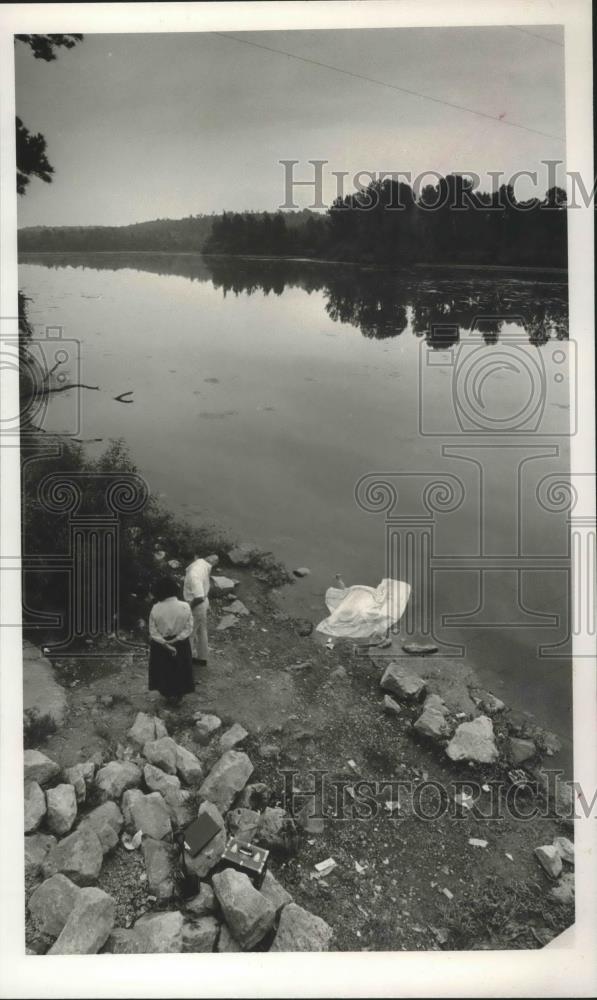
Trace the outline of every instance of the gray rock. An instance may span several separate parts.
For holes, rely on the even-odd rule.
[[[141,935],[132,928],[127,929],[116,926],[108,938],[104,950],[105,952],[115,954],[140,954],[144,952],[145,942]]]
[[[417,655],[421,656],[434,654],[438,652],[438,648],[437,645],[427,643],[407,642],[402,644],[402,649],[407,653],[411,655]]]
[[[204,778],[202,766],[196,756],[190,751],[182,747],[177,745],[176,752],[176,762],[177,772],[180,778],[189,786],[200,786]]]
[[[328,951],[333,934],[333,930],[325,921],[294,903],[289,903],[282,911],[277,933],[270,950],[274,952],[289,952]]]
[[[534,741],[527,739],[523,739],[514,737],[510,737],[508,744],[508,752],[509,758],[514,765],[518,765],[534,757],[537,751]]]
[[[81,829],[88,824],[96,833],[100,841],[104,855],[113,849],[118,843],[118,838],[124,822],[122,813],[115,802],[109,800],[99,806],[82,819],[78,827]]]
[[[276,760],[280,757],[281,750],[280,746],[276,743],[267,742],[260,745],[259,750],[260,756],[265,760]]]
[[[216,906],[215,895],[210,885],[205,882],[200,883],[199,893],[194,898],[186,903],[186,911],[195,917],[201,917],[214,914],[216,911]]]
[[[323,834],[325,827],[325,820],[323,814],[322,803],[314,801],[310,796],[294,817],[297,824],[307,833],[313,836],[317,836]]]
[[[561,877],[557,885],[550,889],[550,896],[558,902],[564,904],[569,904],[574,902],[575,896],[575,876],[571,873],[564,873]]]
[[[163,913],[147,914],[137,920],[134,926],[134,930],[137,935],[142,953],[178,953],[182,952],[183,939],[182,935],[183,927],[183,915],[176,910]]]
[[[237,599],[228,605],[227,610],[230,614],[238,616],[249,616],[250,614],[249,610],[243,602]]]
[[[208,776],[201,786],[199,790],[203,798],[215,804],[222,812],[226,812],[230,807],[236,796],[246,784],[253,771],[253,766],[248,756],[242,752],[231,750],[225,752],[211,770]]]
[[[384,710],[387,714],[394,715],[399,715],[402,713],[402,709],[398,702],[394,698],[385,693],[383,703]]]
[[[383,690],[393,694],[401,700],[409,702],[416,702],[422,700],[426,690],[426,686],[422,678],[407,667],[397,662],[390,662],[383,674],[380,684]]]
[[[446,748],[446,752],[449,758],[454,761],[468,760],[477,763],[495,763],[498,758],[498,753],[494,738],[492,721],[486,716],[481,715],[472,721],[461,723],[457,728],[454,736]]]
[[[233,869],[229,868],[213,876],[213,887],[231,934],[244,950],[254,947],[272,927],[275,919],[275,909],[271,902],[256,890],[247,876]]]
[[[130,801],[129,806],[135,831],[141,830],[144,835],[160,841],[172,832],[170,817],[165,801],[159,792],[153,792],[146,795],[141,794]]]
[[[66,783],[73,785],[75,791],[77,802],[79,804],[85,801],[87,793],[87,789],[92,785],[96,769],[93,761],[88,761],[65,768],[63,774]]]
[[[25,875],[30,878],[35,878],[41,874],[44,861],[51,848],[56,845],[56,837],[47,834],[37,833],[25,837]]]
[[[217,807],[211,802],[203,802],[198,811],[198,817],[205,813],[219,826],[219,831],[209,843],[197,854],[193,857],[185,851],[186,866],[201,879],[205,878],[218,863],[226,845],[227,837],[223,818]]]
[[[42,865],[42,870],[46,878],[57,873],[64,874],[79,886],[86,886],[96,881],[101,870],[103,859],[103,851],[100,841],[95,832],[89,825],[76,830],[50,848]]]
[[[119,800],[125,791],[140,785],[142,778],[142,773],[139,767],[130,761],[118,761],[114,760],[99,769],[95,778],[95,785],[99,797],[103,802],[109,799]]]
[[[237,585],[238,581],[225,576],[212,576],[211,581],[212,585],[219,593],[226,594],[232,593]]]
[[[503,711],[506,707],[504,702],[492,693],[481,689],[478,693],[476,701],[483,712],[489,716],[495,715]]]
[[[237,837],[242,840],[250,842],[256,836],[260,822],[260,814],[254,810],[239,808],[228,811],[226,818],[226,824],[230,835]]]
[[[174,895],[175,887],[174,875],[176,866],[177,854],[176,848],[171,845],[149,837],[144,837],[142,843],[142,849],[147,876],[147,885],[150,893],[155,895],[158,906],[171,900]]]
[[[330,675],[330,680],[339,681],[344,681],[348,679],[348,675],[346,669],[342,665],[338,665],[335,669],[331,671]]]
[[[237,953],[243,950],[238,942],[232,936],[226,924],[220,924],[220,932],[216,949],[218,953],[235,952]]]
[[[25,718],[48,718],[58,730],[64,724],[68,710],[67,697],[64,688],[57,682],[53,668],[49,660],[41,653],[40,649],[24,639],[23,644],[23,678],[22,682],[23,698],[23,707]],[[34,780],[43,785],[45,783],[35,776]]]
[[[200,742],[206,744],[211,738],[221,727],[222,723],[220,718],[211,714],[198,713],[195,717],[195,725],[194,734],[196,739]]]
[[[292,853],[296,847],[296,828],[293,820],[282,807],[266,807],[260,818],[259,827],[256,838],[259,843],[271,850]]]
[[[443,713],[433,707],[428,707],[425,705],[423,711],[414,724],[414,730],[421,735],[434,741],[440,741],[449,735],[450,730]]]
[[[309,575],[311,571],[306,567],[300,567],[293,569],[293,574],[298,578],[303,578]]]
[[[234,565],[245,566],[249,565],[254,557],[260,551],[251,543],[243,542],[231,549],[227,555],[228,560]]]
[[[47,785],[60,774],[60,766],[38,750],[29,749],[24,751],[24,782],[35,781],[42,787]]]
[[[143,712],[138,712],[132,727],[128,731],[127,735],[130,742],[141,748],[147,743],[155,740],[160,737],[156,736],[155,717]]]
[[[46,793],[47,813],[47,820],[50,830],[58,836],[63,836],[71,830],[77,816],[77,803],[75,789],[71,784],[61,784],[49,789]]]
[[[233,749],[247,738],[249,734],[246,729],[238,723],[234,723],[220,738],[219,745],[220,749],[223,753],[229,750]]]
[[[558,878],[562,871],[562,861],[561,856],[557,848],[552,845],[544,845],[539,847],[535,848],[534,854],[546,873],[552,878]]]
[[[274,907],[277,916],[287,904],[293,901],[293,897],[287,891],[273,875],[271,871],[267,870],[260,888],[261,893],[269,900]]]
[[[80,890],[74,906],[60,935],[48,954],[96,954],[106,941],[114,925],[116,908],[114,899],[96,886]]]
[[[232,614],[224,614],[216,627],[216,631],[225,631],[237,625],[239,620],[237,616]]]
[[[162,737],[162,738],[147,742],[143,748],[143,755],[149,762],[169,774],[175,775],[177,770],[177,747],[175,741],[169,737]]]
[[[134,803],[144,797],[144,793],[138,788],[126,790],[122,797],[121,805],[124,822],[127,831],[134,834],[136,830],[132,809]]]
[[[46,814],[46,800],[45,795],[39,784],[35,781],[30,781],[25,784],[24,793],[24,828],[25,834],[30,833],[37,829],[41,821]]]
[[[165,799],[170,792],[180,789],[180,781],[178,777],[170,774],[166,774],[159,768],[151,764],[145,764],[143,771],[145,783],[150,791],[159,792]]]
[[[248,784],[242,791],[235,802],[236,808],[246,808],[253,809],[258,811],[264,808],[268,804],[270,793],[266,784],[262,782]]]
[[[575,862],[574,851],[574,844],[569,838],[562,836],[558,836],[553,840],[553,845],[563,861],[573,866]]]
[[[209,953],[214,952],[219,929],[219,923],[214,916],[205,916],[195,920],[186,922],[183,927],[183,952],[190,953]]]
[[[165,795],[164,798],[170,817],[173,828],[180,829],[186,826],[196,818],[197,812],[196,804],[191,792],[187,790],[180,789],[168,791]]]
[[[564,780],[559,780],[557,771],[554,778],[553,772],[546,771],[543,767],[535,767],[530,771],[537,782],[540,791],[556,814],[559,820],[569,826],[573,826],[575,815],[575,793],[571,782]]]
[[[57,873],[45,881],[34,891],[29,900],[28,908],[38,930],[43,934],[56,938],[61,932],[75,904],[77,897],[82,890],[63,874]]]
[[[449,710],[443,699],[438,694],[432,693],[427,695],[423,707],[425,709],[431,709],[440,713],[446,718],[449,714]]]

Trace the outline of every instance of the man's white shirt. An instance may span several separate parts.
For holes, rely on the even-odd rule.
[[[191,563],[187,568],[184,582],[183,593],[184,599],[190,603],[197,598],[204,598],[207,605],[210,586],[210,576],[212,568],[211,564],[204,559],[200,558]]]

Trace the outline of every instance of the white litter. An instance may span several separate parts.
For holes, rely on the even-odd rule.
[[[505,851],[505,856],[511,861],[513,862],[514,860],[513,856],[510,853],[506,852]]]
[[[441,893],[445,895],[449,900],[452,900],[454,897],[453,893],[447,888],[445,887],[441,889]]]
[[[384,636],[393,624],[400,620],[406,608],[411,592],[411,586],[405,582],[389,579],[383,579],[377,588],[361,585],[344,588],[330,588],[326,591],[325,599],[330,615],[316,626],[316,630],[329,636],[353,638],[368,638],[377,633]]]
[[[488,844],[487,840],[476,838],[469,838],[468,843],[472,846],[483,848],[486,848]]]
[[[358,861],[354,861],[355,870],[356,870],[358,874],[364,874],[366,870],[366,866],[361,865]]]
[[[129,851],[136,850],[141,844],[143,835],[141,830],[139,830],[131,837],[127,832],[123,833],[121,840],[124,847]]]

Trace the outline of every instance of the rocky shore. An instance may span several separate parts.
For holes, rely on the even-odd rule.
[[[557,762],[558,738],[479,687],[471,668],[442,658],[430,647],[398,643],[371,656],[348,641],[327,648],[312,641],[311,624],[282,613],[263,581],[263,565],[249,545],[230,550],[228,564],[214,584],[210,631],[212,652],[208,669],[197,669],[196,690],[173,712],[146,691],[146,650],[138,644],[115,654],[108,640],[93,658],[47,659],[31,645],[26,645],[25,682],[33,693],[26,704],[25,825],[28,953],[275,951],[539,947],[574,921],[574,900],[571,787],[550,779]],[[219,827],[213,842],[186,864],[201,880],[195,899],[180,898],[175,832],[204,811]],[[260,890],[241,874],[218,870],[219,857],[231,833],[256,842],[272,851],[270,869]],[[155,559],[180,573],[177,555],[156,547]],[[36,676],[45,677],[45,696],[36,699]],[[514,789],[522,808],[511,809]],[[432,806],[438,794],[446,809]]]

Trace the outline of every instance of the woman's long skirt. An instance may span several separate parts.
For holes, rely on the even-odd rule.
[[[148,690],[157,690],[163,696],[169,698],[180,697],[194,690],[191,646],[189,638],[172,644],[176,647],[176,657],[160,644],[151,640],[150,647],[148,675]]]

